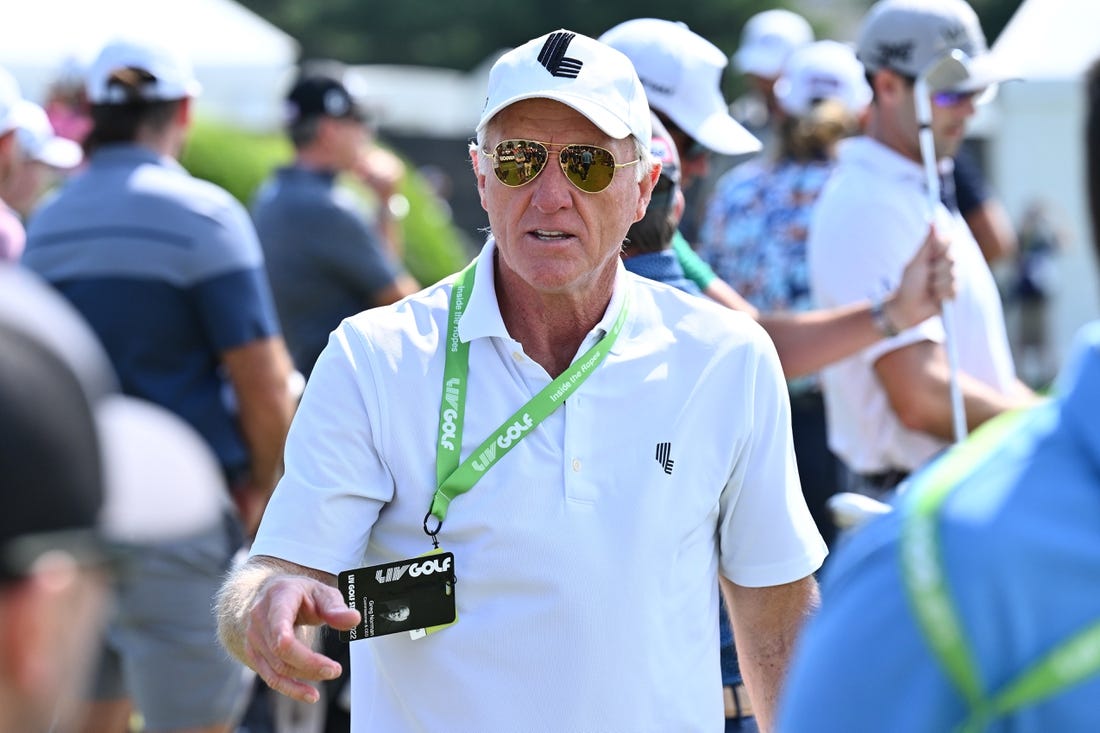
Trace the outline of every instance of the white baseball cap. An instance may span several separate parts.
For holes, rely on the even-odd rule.
[[[0,134],[4,134],[15,127],[12,117],[15,108],[22,97],[20,88],[13,76],[2,67],[0,67]]]
[[[612,138],[619,139],[632,135],[648,147],[651,136],[650,112],[645,92],[629,59],[617,51],[589,37],[562,29],[530,41],[502,55],[490,69],[487,98],[477,130],[482,131],[493,117],[506,107],[523,100],[543,98],[558,101],[575,109]]]
[[[633,63],[652,108],[669,118],[678,127],[710,150],[729,155],[752,153],[761,150],[761,143],[732,117],[720,88],[722,75],[729,61],[722,51],[682,23],[650,18],[642,18],[626,21],[606,31],[599,40],[625,54]]]
[[[813,29],[802,16],[784,9],[773,9],[756,14],[749,19],[742,32],[740,46],[733,59],[741,71],[770,79],[778,78],[788,57],[793,50],[814,40]]]
[[[866,80],[863,65],[859,62],[851,48],[841,43],[827,40],[805,45],[793,51],[775,85],[775,96],[782,109],[791,115],[800,116],[808,113],[818,101],[829,99],[839,101],[850,114],[858,114],[871,102],[872,91]]]
[[[122,104],[134,101],[127,97],[124,89],[110,84],[112,74],[122,69],[133,68],[147,72],[153,78],[141,88],[140,95],[142,101],[166,101],[198,96],[202,88],[195,77],[190,61],[181,51],[165,45],[130,39],[119,39],[106,44],[87,70],[86,86],[89,102],[93,104]]]
[[[14,125],[18,142],[20,146],[29,158],[59,169],[70,169],[79,165],[83,159],[83,153],[81,147],[73,141],[57,135],[44,109],[37,104],[28,100],[20,100],[13,111]]]

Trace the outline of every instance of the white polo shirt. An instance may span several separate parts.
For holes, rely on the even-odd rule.
[[[812,292],[818,305],[825,308],[882,297],[898,285],[905,265],[919,249],[928,231],[928,210],[923,167],[874,140],[864,137],[844,141],[839,148],[839,164],[817,203],[807,244]],[[887,352],[924,340],[944,343],[943,321],[937,316],[822,370],[830,448],[856,473],[872,473],[892,469],[914,470],[947,444],[926,434],[907,429],[900,423],[874,371],[874,363]],[[1007,393],[1016,380],[998,289],[986,262],[963,219],[940,204],[935,219],[948,230],[956,263],[957,296],[953,304],[960,370],[998,390]]]
[[[763,330],[745,316],[626,272],[620,263],[613,297],[604,318],[579,349],[581,354],[606,333],[630,291],[629,317],[608,358],[554,414],[537,426],[471,489],[453,500],[439,536],[443,550],[455,553],[458,624],[417,641],[402,633],[352,643],[353,732],[489,732],[719,731],[722,725],[717,618],[717,572],[746,587],[782,584],[805,577],[818,568],[826,552],[802,499],[793,455],[785,384],[773,346]],[[330,572],[408,558],[432,549],[422,524],[436,486],[434,456],[441,392],[450,279],[392,306],[369,310],[343,322],[316,364],[288,438],[285,475],[272,498],[251,553],[271,555]],[[551,380],[507,333],[495,298],[492,241],[482,252],[468,306],[459,326],[460,339],[470,342],[470,371],[462,458]],[[656,455],[660,444],[669,443],[669,471]]]

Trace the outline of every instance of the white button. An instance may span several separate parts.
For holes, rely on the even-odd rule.
[[[581,463],[579,459],[573,459],[572,463],[572,467],[575,473],[581,471]]]
[[[513,352],[512,356],[513,356],[514,360],[518,362],[522,362],[524,359],[524,355],[520,352],[516,351],[518,352]]]

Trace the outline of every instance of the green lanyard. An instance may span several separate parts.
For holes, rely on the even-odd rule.
[[[436,538],[452,499],[472,488],[480,478],[534,428],[563,404],[566,397],[574,393],[605,359],[622,331],[628,311],[628,299],[624,299],[621,309],[610,330],[566,371],[552,381],[493,432],[460,465],[459,454],[461,449],[469,368],[469,343],[461,341],[458,334],[458,324],[466,308],[474,279],[476,261],[459,274],[452,289],[448,317],[442,399],[440,409],[436,459],[436,474],[437,488],[423,527],[438,547]],[[429,518],[435,516],[439,525],[433,531],[428,528]]]
[[[949,594],[938,541],[937,514],[953,487],[978,468],[1025,419],[1031,411],[1020,411],[1001,416],[977,431],[969,441],[955,448],[910,488],[911,500],[902,528],[902,565],[905,585],[921,630],[952,681],[967,702],[970,714],[957,728],[957,733],[980,733],[990,722],[1015,710],[1037,702],[1100,672],[1100,622],[1096,622],[1058,645],[1037,663],[1017,676],[1000,690],[987,695],[979,678],[978,669],[963,633],[961,622]]]

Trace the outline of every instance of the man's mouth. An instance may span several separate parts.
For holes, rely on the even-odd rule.
[[[558,230],[554,230],[536,229],[531,232],[532,235],[539,239],[546,241],[559,241],[571,238],[574,235]]]

